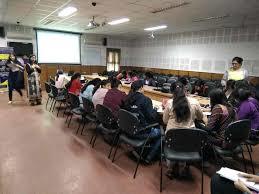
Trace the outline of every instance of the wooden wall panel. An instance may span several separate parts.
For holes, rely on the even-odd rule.
[[[90,74],[95,73],[102,73],[106,70],[106,66],[91,66],[90,69]]]
[[[203,79],[206,79],[211,80],[212,76],[211,73],[201,72],[200,71],[200,76],[199,77]]]
[[[90,71],[90,67],[88,66],[82,66],[81,69],[81,73],[85,75],[87,75],[91,74]]]
[[[63,70],[65,72],[69,72],[70,70],[70,65],[59,65],[59,68]]]
[[[212,76],[212,80],[221,80],[223,78],[223,74],[219,74],[213,73]]]
[[[200,77],[200,73],[199,72],[189,71],[189,76],[192,77]]]
[[[55,77],[56,73],[57,73],[58,65],[48,65],[47,67],[47,71],[48,77]]]
[[[189,76],[189,72],[187,71],[179,71],[179,74],[177,75],[182,76]]]
[[[70,65],[70,71],[78,72],[81,73],[81,65]]]

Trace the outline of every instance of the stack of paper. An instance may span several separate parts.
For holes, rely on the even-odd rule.
[[[240,174],[244,174],[244,172],[239,171],[224,167],[222,167],[218,172],[217,170],[217,174],[221,175],[220,176],[235,182],[236,181],[239,179],[249,188],[256,191],[259,191],[259,184],[255,184],[257,183],[247,181],[246,178],[244,178],[238,175]]]

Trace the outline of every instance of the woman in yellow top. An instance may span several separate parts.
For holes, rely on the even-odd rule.
[[[239,57],[234,57],[232,61],[232,67],[227,71],[225,73],[222,80],[222,85],[225,86],[227,81],[230,80],[238,81],[239,80],[248,79],[248,72],[247,70],[242,68],[243,59]]]

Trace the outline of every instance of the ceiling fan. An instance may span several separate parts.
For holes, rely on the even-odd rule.
[[[100,27],[102,27],[106,25],[106,21],[105,21],[101,23],[97,23],[95,20],[95,16],[94,15],[92,19],[87,26],[89,28],[84,29],[86,30],[90,30]]]

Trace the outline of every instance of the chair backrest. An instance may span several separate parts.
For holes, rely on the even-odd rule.
[[[45,89],[47,93],[50,93],[51,91],[51,87],[49,82],[45,82]]]
[[[111,110],[107,107],[103,105],[97,104],[96,109],[96,117],[99,122],[102,123],[103,126],[107,128],[112,128],[116,122],[116,120]]]
[[[204,85],[205,87],[205,92],[204,92],[206,96],[209,96],[209,94],[212,90],[216,88],[216,84],[215,83],[211,81],[207,81],[207,83],[206,81]]]
[[[55,85],[51,84],[51,90],[54,97],[57,97],[59,92],[58,91],[57,87]]]
[[[158,87],[162,87],[165,82],[166,84],[167,79],[164,77],[158,77],[157,80]]]
[[[168,79],[167,82],[167,83],[171,84],[176,82],[178,79],[176,78],[172,78],[172,77]]]
[[[231,123],[225,131],[225,142],[229,144],[229,146],[235,147],[235,146],[239,145],[244,142],[248,139],[251,128],[251,121],[249,120],[238,120],[240,121],[236,121],[232,123]]]
[[[174,129],[167,131],[165,138],[165,146],[170,149],[179,152],[197,152],[201,151],[202,148],[206,141],[207,137],[207,132],[203,130],[194,128],[180,128],[178,129]]]
[[[130,112],[123,109],[120,109],[118,113],[118,125],[122,132],[123,132],[129,135],[133,136],[137,134],[139,132],[140,128],[140,122],[136,115]]]
[[[52,78],[50,78],[50,83],[53,85],[55,85],[55,80]]]
[[[88,114],[89,114],[93,113],[95,109],[94,110],[94,105],[92,101],[86,98],[82,97],[84,111]]]
[[[76,108],[80,106],[80,104],[79,97],[76,95],[72,93],[68,93],[69,102],[70,102],[72,110],[74,108]]]

